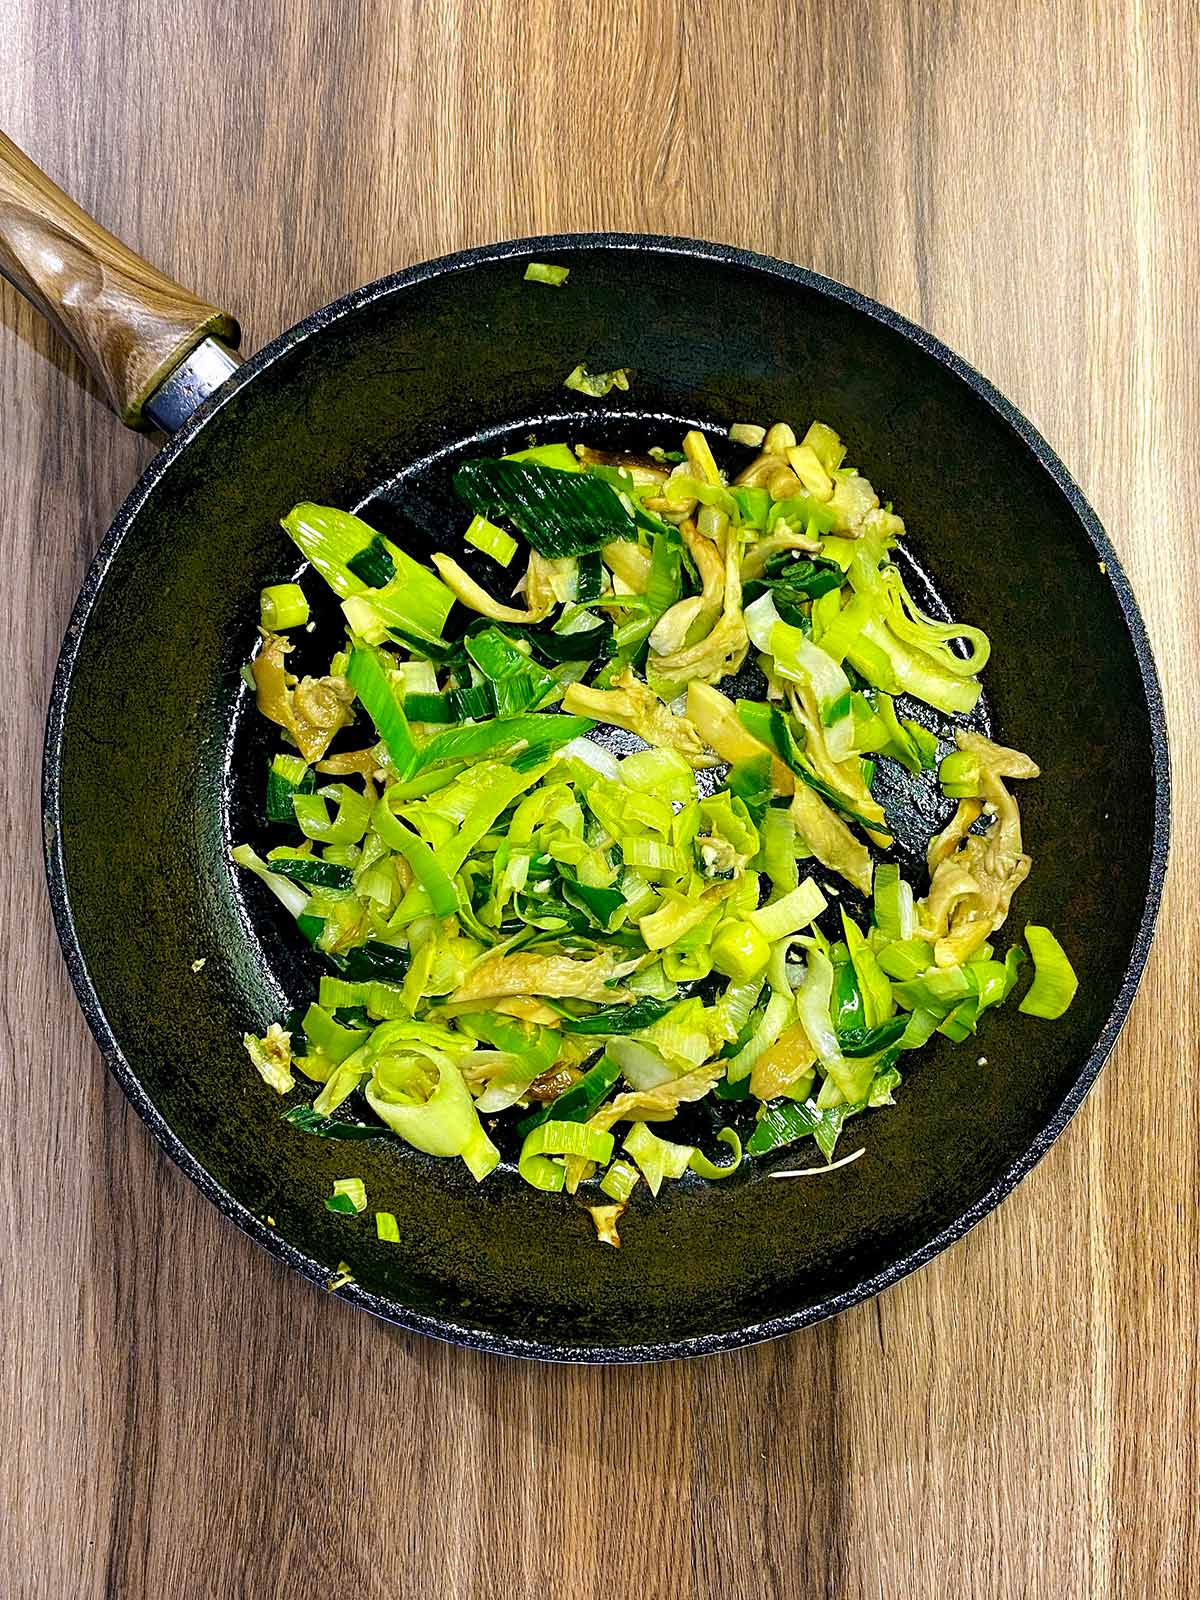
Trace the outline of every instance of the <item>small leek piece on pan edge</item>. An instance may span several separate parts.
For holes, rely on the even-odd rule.
[[[531,261],[526,267],[524,274],[525,281],[541,283],[552,286],[562,286],[568,278],[570,269],[563,266]]]
[[[629,380],[628,369],[617,369],[602,373],[590,373],[584,364],[580,362],[564,380],[565,387],[595,398],[604,398],[615,388],[625,391],[629,390]]]

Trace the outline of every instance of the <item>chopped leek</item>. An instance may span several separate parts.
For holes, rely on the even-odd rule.
[[[377,1238],[382,1242],[395,1243],[400,1243],[400,1235],[397,1220],[394,1214],[386,1211],[376,1211],[375,1218]]]
[[[362,1179],[355,1177],[334,1180],[332,1196],[325,1201],[326,1208],[332,1211],[350,1215],[359,1214],[365,1210],[367,1202],[365,1185]]]
[[[624,1141],[624,1148],[636,1163],[652,1194],[657,1195],[665,1178],[678,1179],[684,1175],[696,1154],[695,1147],[677,1144],[662,1139],[653,1133],[644,1122],[635,1122]]]
[[[421,1054],[376,1054],[366,1097],[372,1109],[391,1130],[419,1150],[437,1157],[461,1156],[479,1182],[499,1161],[499,1153],[486,1137],[459,1068],[445,1055],[425,1046]]]
[[[416,769],[418,754],[403,708],[402,697],[397,694],[378,655],[369,649],[356,647],[351,651],[346,675],[371,718],[395,768],[402,778],[412,777]]]
[[[739,719],[752,736],[772,750],[788,768],[835,810],[869,831],[878,826],[877,820],[863,815],[850,798],[818,775],[805,757],[783,713],[775,706],[739,700],[736,708]]]
[[[600,1181],[599,1188],[613,1200],[623,1205],[627,1202],[640,1179],[637,1168],[622,1158],[614,1160]]]
[[[674,1003],[647,998],[630,1005],[609,1008],[585,1016],[564,1018],[561,1025],[564,1032],[580,1034],[622,1035],[636,1032],[658,1021],[671,1012]]]
[[[975,753],[967,750],[956,750],[943,758],[938,769],[939,782],[945,795],[952,798],[971,798],[981,795],[981,773],[979,759]]]
[[[292,1058],[291,1035],[278,1024],[271,1024],[264,1036],[259,1038],[249,1033],[243,1034],[243,1045],[264,1082],[280,1094],[286,1094],[294,1088],[294,1078],[291,1071]]]
[[[771,952],[769,938],[753,921],[728,920],[719,926],[711,946],[712,961],[717,970],[738,982],[745,982],[763,971],[769,962]]]
[[[376,1139],[387,1136],[387,1130],[377,1124],[368,1124],[337,1119],[319,1114],[312,1106],[302,1105],[291,1108],[282,1119],[302,1131],[321,1137],[356,1142],[365,1139]]]
[[[569,472],[579,472],[583,470],[581,463],[570,446],[564,443],[553,443],[529,448],[507,454],[503,459],[508,461],[531,462]]]
[[[349,513],[309,503],[300,503],[282,520],[282,526],[314,568],[342,599],[363,592],[368,586],[349,570],[349,562],[369,547],[376,534],[365,522]]]
[[[832,476],[841,466],[846,454],[846,450],[838,434],[827,425],[819,421],[814,421],[800,442],[802,446],[810,448],[825,471]]]
[[[368,939],[365,943],[347,952],[345,958],[347,975],[351,980],[366,981],[377,979],[396,981],[403,978],[411,962],[410,950],[379,940]]]
[[[1047,928],[1035,925],[1026,925],[1025,938],[1035,969],[1034,981],[1017,1008],[1023,1013],[1052,1021],[1063,1015],[1070,1005],[1078,988],[1078,981],[1069,959],[1056,938]]]
[[[604,1130],[591,1128],[586,1123],[549,1120],[533,1128],[526,1136],[521,1149],[518,1164],[519,1174],[535,1188],[551,1192],[563,1189],[566,1169],[553,1157],[570,1156],[601,1164],[606,1163],[612,1155],[614,1141],[612,1134]]]
[[[772,503],[769,491],[763,488],[748,486],[735,486],[730,490],[739,513],[742,526],[764,531]]]
[[[509,566],[518,549],[517,540],[481,515],[475,515],[464,534],[465,541],[504,567]]]
[[[409,1010],[402,987],[379,980],[356,982],[324,975],[319,982],[319,1004],[330,1013],[361,1008],[371,1016],[384,1019],[407,1016]]]
[[[361,794],[344,784],[326,785],[314,794],[296,792],[293,796],[293,805],[296,821],[307,838],[329,845],[356,845],[367,829],[371,816],[371,807]],[[339,809],[335,818],[329,816],[327,801],[336,801]]]
[[[801,608],[805,600],[816,600],[827,594],[839,591],[844,581],[844,574],[837,564],[819,556],[809,557],[794,554],[769,561],[763,579],[777,608],[782,614],[785,608],[795,612]]]
[[[393,580],[396,574],[396,564],[382,536],[376,535],[370,544],[347,562],[348,570],[371,588],[382,588]]]
[[[732,1161],[719,1164],[712,1162],[699,1149],[693,1149],[688,1165],[690,1169],[698,1175],[710,1181],[727,1178],[736,1172],[741,1164],[743,1156],[742,1142],[735,1129],[727,1127],[719,1131],[718,1141],[725,1144],[731,1149],[733,1156]]]
[[[871,947],[843,906],[841,910],[842,928],[850,959],[862,998],[864,1018],[868,1027],[877,1027],[887,1020],[894,1008],[891,985],[885,973],[880,968]]]
[[[260,593],[260,611],[262,626],[274,633],[305,625],[309,619],[309,605],[301,587],[294,582],[265,587]]]
[[[255,874],[272,892],[292,915],[298,918],[304,915],[309,905],[309,895],[297,884],[267,866],[249,845],[238,845],[231,852],[231,857],[236,864]]]
[[[417,771],[443,761],[481,758],[513,750],[522,744],[528,752],[542,752],[559,748],[591,730],[595,723],[590,717],[532,714],[501,717],[482,722],[463,725],[434,736],[415,756]]]
[[[839,1110],[820,1110],[813,1101],[799,1102],[779,1099],[765,1105],[745,1151],[752,1156],[761,1156],[805,1138],[822,1136],[832,1151],[845,1113]]]
[[[558,1121],[583,1121],[590,1117],[612,1089],[620,1075],[620,1065],[612,1058],[605,1054],[579,1081],[548,1106],[526,1118],[518,1124],[518,1132],[524,1135],[551,1118]]]
[[[892,863],[880,863],[876,868],[874,880],[874,902],[875,922],[882,937],[889,941],[905,941],[913,938],[915,930],[915,911],[912,887],[900,877],[900,868]]]
[[[392,809],[392,795],[389,789],[379,799],[372,814],[372,826],[388,846],[404,859],[427,894],[434,912],[437,916],[452,916],[459,909],[459,899],[452,880],[436,855],[414,830],[396,816]]]
[[[962,966],[930,970],[918,978],[893,984],[892,989],[893,998],[906,1009],[923,1009],[944,1015],[973,992],[973,982]]]
[[[478,516],[507,518],[541,557],[558,558],[592,551],[611,541],[632,538],[636,532],[633,517],[610,486],[589,475],[568,473],[533,462],[482,459],[461,465],[454,474],[454,490]]]
[[[904,982],[918,978],[932,966],[934,961],[933,946],[924,940],[910,937],[905,939],[895,939],[885,945],[879,952],[877,958],[880,967],[888,977]],[[877,876],[882,869],[876,868]]]
[[[729,1059],[726,1074],[729,1082],[736,1083],[750,1075],[757,1061],[776,1041],[794,1014],[792,996],[773,993],[761,1015],[757,1026],[746,1044]]]
[[[295,820],[293,801],[296,794],[302,792],[312,792],[316,786],[315,779],[304,758],[281,753],[274,756],[269,765],[265,804],[266,819],[270,822],[291,822]]]
[[[385,626],[406,627],[435,641],[440,638],[454,600],[451,592],[434,574],[388,541],[381,542],[395,574],[385,586],[373,589],[352,567],[380,537],[363,519],[335,508],[307,503],[295,506],[282,525],[306,557],[340,598],[347,600],[362,599]]]
[[[694,769],[678,751],[670,749],[649,749],[628,755],[620,762],[620,777],[622,782],[641,793],[654,794],[673,804],[684,805],[696,799],[697,793]]]
[[[827,904],[825,897],[811,878],[807,878],[796,889],[754,912],[750,920],[762,936],[772,944],[810,925],[825,911]]]
[[[770,838],[772,831],[780,833],[782,825],[774,821],[774,817],[782,816],[787,823],[786,812],[772,812],[771,801],[773,792],[770,754],[763,749],[759,754],[732,762],[727,781],[730,793],[742,801],[752,822],[762,830],[762,844],[765,860],[771,847]],[[789,822],[784,830],[790,847],[792,840],[792,830]],[[767,869],[774,881],[776,876],[768,860]]]
[[[303,1020],[304,1033],[309,1042],[317,1047],[334,1065],[339,1065],[366,1041],[367,1033],[364,1029],[343,1027],[317,1003],[311,1003],[306,1011]]]
[[[786,454],[790,465],[806,491],[820,501],[828,501],[832,498],[834,486],[832,478],[810,444],[802,444],[788,448]]]
[[[501,716],[508,716],[536,707],[555,688],[555,681],[550,673],[535,663],[496,627],[490,627],[465,639],[466,653],[493,687],[496,709]]]
[[[629,389],[628,369],[615,369],[610,372],[591,374],[582,363],[574,368],[564,381],[564,386],[593,397],[606,397],[614,387],[624,391]]]
[[[525,269],[524,277],[525,281],[536,282],[554,286],[562,286],[567,280],[570,269],[562,266],[537,262],[530,262]]]

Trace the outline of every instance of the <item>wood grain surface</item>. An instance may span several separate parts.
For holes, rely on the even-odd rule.
[[[190,350],[210,333],[235,343],[239,334],[236,321],[172,281],[97,224],[0,131],[0,272],[43,312],[94,373],[114,410],[131,426],[140,424],[143,405]]]
[[[458,246],[537,231],[622,227],[710,236],[802,261],[873,294],[933,329],[997,382],[1054,442],[1104,519],[1142,600],[1163,673],[1173,738],[1176,846],[1159,939],[1129,1026],[1098,1087],[1054,1151],[999,1212],[924,1272],[833,1323],[759,1350],[648,1370],[555,1370],[485,1359],[395,1333],[297,1281],[225,1223],[162,1157],[105,1074],[70,993],[45,904],[38,840],[40,731],[59,639],[90,555],[153,446],[122,431],[56,338],[7,287],[0,298],[0,510],[4,760],[0,1268],[0,1592],[24,1600],[160,1597],[703,1600],[767,1597],[1119,1597],[1197,1593],[1197,1220],[1200,919],[1195,915],[1200,566],[1190,507],[1200,469],[1197,72],[1200,19],[1194,0],[707,4],[700,0],[270,0],[239,8],[219,0],[2,0],[0,124],[106,225],[175,277],[242,317],[249,347],[360,280]]]

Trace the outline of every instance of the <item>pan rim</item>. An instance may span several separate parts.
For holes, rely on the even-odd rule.
[[[314,334],[373,303],[412,286],[498,261],[562,252],[621,251],[688,256],[786,281],[848,306],[906,339],[961,381],[1019,438],[1066,500],[1096,552],[1115,595],[1139,669],[1149,722],[1155,803],[1146,900],[1123,980],[1101,1032],[1064,1097],[1029,1145],[975,1202],[924,1243],[853,1287],[782,1315],[731,1329],[637,1344],[549,1343],[430,1316],[351,1282],[337,1296],[403,1329],[488,1353],[560,1363],[625,1364],[701,1356],[761,1343],[827,1319],[871,1297],[927,1264],[990,1213],[1041,1160],[1086,1098],[1116,1041],[1140,985],[1152,943],[1168,864],[1171,785],[1168,734],[1160,682],[1143,618],[1124,570],[1096,514],[1058,456],[1029,420],[972,366],[923,328],[867,295],[804,267],[739,247],[668,235],[599,232],[544,235],[471,247],[385,275],[314,311],[253,354],[159,451],[121,505],[84,578],[58,656],[47,717],[43,752],[42,811],[45,866],[54,922],[74,991],[108,1068],[163,1150],[218,1209],[268,1252],[317,1285],[325,1282],[330,1269],[286,1241],[233,1197],[177,1137],[141,1084],[113,1031],[91,978],[73,918],[62,847],[61,771],[67,705],[85,629],[116,552],[149,496],[196,436],[242,388]]]

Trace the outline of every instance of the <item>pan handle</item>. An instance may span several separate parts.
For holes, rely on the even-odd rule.
[[[198,346],[210,347],[208,365],[233,370],[237,360],[224,346],[236,347],[240,337],[237,322],[226,313],[194,296],[113,237],[69,198],[13,142],[0,131],[0,272],[48,318],[98,379],[112,407],[129,427],[171,426],[147,410],[147,403]]]

